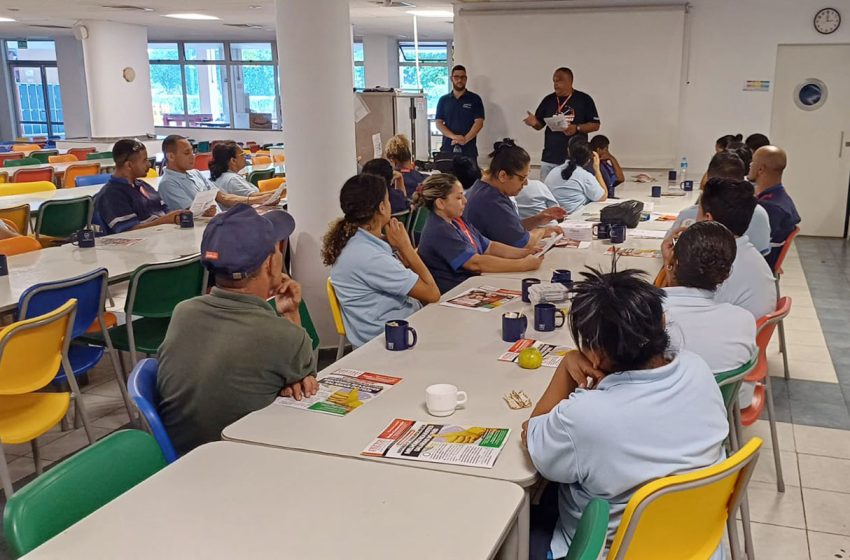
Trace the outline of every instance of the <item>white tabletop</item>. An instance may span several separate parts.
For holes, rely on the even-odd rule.
[[[4,167],[3,170],[9,172],[10,177],[16,170],[23,169],[35,169],[53,167],[55,175],[60,176],[64,173],[69,166],[74,165],[88,163],[100,163],[102,171],[103,170],[111,169],[115,167],[115,163],[112,158],[103,159],[69,162],[36,164],[11,167]]]
[[[131,252],[145,254],[169,255],[171,259],[198,253],[204,230],[209,220],[208,218],[195,218],[195,228],[182,228],[178,225],[169,224],[129,231],[109,236],[104,239],[129,239],[134,240],[134,244],[123,246],[98,244],[100,237],[96,242],[96,251],[125,252]]]
[[[402,557],[409,559],[482,559],[492,557],[517,514],[524,495],[520,487],[501,482],[310,454],[223,442],[200,447],[26,555],[25,559],[62,558],[66,560],[100,558],[146,559],[180,559],[291,558],[301,560],[343,558],[351,560]]]

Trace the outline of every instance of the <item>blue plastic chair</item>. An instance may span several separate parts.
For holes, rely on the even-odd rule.
[[[74,375],[78,377],[92,369],[100,360],[104,353],[104,347],[109,352],[125,405],[132,420],[132,407],[124,385],[124,379],[117,355],[107,331],[104,313],[108,274],[106,268],[99,268],[89,273],[69,279],[33,285],[20,295],[18,310],[18,320],[33,318],[54,310],[73,298],[77,299],[77,311],[72,329],[72,343],[69,347],[69,362]],[[83,336],[96,321],[105,336],[105,346],[93,346],[73,340]],[[53,382],[65,382],[67,373],[61,366]]]
[[[146,358],[137,363],[128,380],[128,391],[134,403],[143,417],[151,433],[159,445],[167,463],[170,464],[178,459],[178,455],[166,431],[159,414],[157,406],[159,399],[157,388],[158,361],[154,358]]]
[[[102,184],[104,184],[110,180],[111,174],[103,174],[75,177],[75,186],[78,187]]]

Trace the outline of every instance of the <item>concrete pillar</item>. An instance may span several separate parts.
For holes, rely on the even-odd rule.
[[[367,35],[363,37],[365,77],[367,87],[381,86],[399,88],[399,77],[398,46],[396,37],[385,35]]]
[[[280,71],[283,129],[285,143],[289,208],[296,220],[297,228],[290,241],[293,259],[292,267],[294,276],[303,286],[303,294],[324,346],[333,347],[337,341],[324,286],[330,271],[321,263],[320,251],[323,237],[331,221],[341,216],[337,194],[345,180],[356,173],[355,139],[353,114],[351,56],[351,37],[348,0],[327,0],[307,2],[300,0],[276,0],[277,45]]]
[[[150,71],[147,52],[147,29],[144,27],[113,22],[88,20],[79,23],[85,28],[87,37],[82,39],[91,126],[91,136],[96,138],[136,136],[154,132],[154,126],[150,80]],[[128,74],[136,74],[130,82],[125,77],[125,68]]]
[[[65,135],[66,139],[91,137],[91,123],[84,65],[84,57],[82,43],[71,36],[56,36],[55,41],[57,64],[61,88]]]

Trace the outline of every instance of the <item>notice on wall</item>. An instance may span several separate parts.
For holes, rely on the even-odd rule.
[[[354,106],[354,111],[355,123],[358,123],[370,113],[370,110],[362,100],[359,95],[355,93],[353,96]]]
[[[372,149],[374,154],[375,155],[371,156],[377,159],[384,156],[384,146],[381,142],[381,132],[377,132],[372,135]]]
[[[742,91],[766,92],[770,92],[770,80],[746,80]]]

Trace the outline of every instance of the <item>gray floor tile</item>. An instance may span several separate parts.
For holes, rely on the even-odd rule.
[[[848,413],[847,404],[840,405],[825,403],[789,400],[791,411],[791,419],[793,423],[806,425],[832,428],[850,430],[850,413]]]

